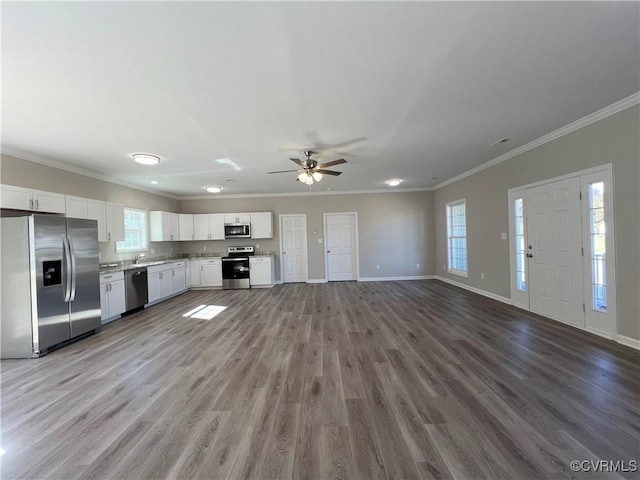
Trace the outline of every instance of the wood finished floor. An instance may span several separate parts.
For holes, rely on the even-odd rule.
[[[103,327],[102,332],[37,360],[3,361],[1,381],[2,478],[258,479],[499,478],[620,478],[617,474],[572,473],[570,460],[640,460],[639,352],[433,280],[407,282],[300,284],[257,290],[191,292]],[[200,304],[227,305],[227,309],[211,321],[183,318],[182,314]],[[637,473],[625,473],[623,477],[638,478]]]

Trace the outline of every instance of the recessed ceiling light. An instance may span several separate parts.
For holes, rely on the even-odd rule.
[[[138,163],[145,165],[157,165],[160,161],[160,157],[156,156],[157,155],[147,154],[137,153],[132,155],[133,160]]]
[[[392,187],[398,186],[402,181],[403,180],[397,179],[391,179],[386,181],[387,184]]]
[[[505,143],[511,140],[508,138],[502,138],[492,144],[491,145],[491,146],[495,146],[499,144]]]
[[[432,179],[430,180],[435,180],[439,177],[436,176],[434,176],[430,178]]]
[[[204,187],[207,192],[212,193],[220,193],[222,189],[221,187],[217,186],[208,186]]]
[[[154,185],[158,185],[160,183],[156,180],[152,180],[150,183]]]
[[[230,183],[234,183],[236,181],[233,179],[226,179],[225,181]]]

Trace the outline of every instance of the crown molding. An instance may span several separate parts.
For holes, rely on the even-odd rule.
[[[451,184],[510,159],[520,155],[528,151],[557,139],[570,133],[608,117],[640,103],[640,92],[637,92],[617,102],[562,127],[532,141],[495,158],[485,163],[466,171],[452,178],[438,184],[432,189],[436,190]]]
[[[29,161],[50,167],[77,174],[114,184],[175,200],[180,200],[181,197],[168,193],[147,188],[109,176],[105,174],[57,160],[48,158],[35,154],[27,153],[2,146],[2,154]]]
[[[274,193],[242,194],[231,194],[227,195],[223,194],[198,195],[194,196],[185,196],[179,197],[179,200],[210,200],[250,198],[294,197],[313,196],[342,195],[373,194],[405,193],[416,192],[426,192],[433,191],[434,187],[425,187],[421,188],[387,189],[354,190],[338,191],[302,192]]]
[[[220,194],[185,196],[176,195],[130,183],[98,172],[80,167],[61,161],[43,157],[39,155],[2,147],[2,153],[7,155],[107,182],[155,195],[176,200],[202,200],[225,199],[254,198],[289,197],[335,195],[348,195],[390,193],[423,192],[434,191],[482,171],[582,128],[640,103],[640,91],[625,98],[521,146],[432,187],[394,189],[379,189],[335,191],[274,193],[242,194]]]

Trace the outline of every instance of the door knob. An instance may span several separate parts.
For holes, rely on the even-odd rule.
[[[327,253],[330,253],[330,250],[327,250]]]
[[[533,255],[528,253],[527,255],[526,253],[526,257],[529,258],[533,258]]]
[[[283,255],[286,255],[286,252],[282,252]]]

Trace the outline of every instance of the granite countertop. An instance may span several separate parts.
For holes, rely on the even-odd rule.
[[[211,253],[202,253],[188,254],[177,257],[167,258],[151,258],[143,262],[137,264],[131,260],[100,264],[99,273],[111,273],[123,271],[134,268],[151,266],[175,262],[178,261],[195,259],[218,258],[222,256],[219,252],[213,252]],[[268,252],[261,252],[254,257],[261,257],[266,258],[276,256],[272,253]]]

